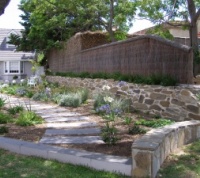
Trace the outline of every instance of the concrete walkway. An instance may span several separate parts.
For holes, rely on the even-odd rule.
[[[59,147],[47,145],[50,144],[59,144],[63,143],[70,144],[85,144],[103,143],[103,141],[99,135],[101,131],[97,124],[88,117],[80,115],[79,113],[71,112],[65,108],[60,107],[54,104],[48,104],[34,101],[27,99],[14,97],[1,94],[1,98],[5,98],[8,102],[8,106],[12,106],[21,105],[34,111],[44,119],[46,123],[47,127],[46,131],[39,143],[34,143],[13,139],[8,138],[0,137],[0,148],[2,148],[14,152],[25,155],[29,155],[41,157],[47,159],[54,159],[63,162],[87,166],[98,170],[102,170],[121,173],[130,176],[132,167],[132,162],[131,158],[107,155],[103,154],[84,151],[73,149],[67,149]]]

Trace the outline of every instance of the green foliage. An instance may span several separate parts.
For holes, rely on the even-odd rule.
[[[33,100],[38,101],[48,101],[49,100],[49,96],[44,92],[36,92],[32,97]]]
[[[141,119],[137,121],[136,120],[135,125],[143,125],[149,127],[155,128],[162,127],[166,125],[169,125],[175,122],[167,119],[157,119],[149,120]]]
[[[9,132],[8,127],[4,126],[0,126],[0,135],[3,134],[8,133]]]
[[[165,28],[161,25],[158,25],[153,28],[149,28],[151,29],[147,30],[146,34],[152,34],[157,35],[161,37],[167,39],[172,40],[175,38],[173,36],[167,28]]]
[[[137,125],[132,126],[134,127],[129,128],[128,133],[132,135],[141,134],[145,134],[147,131],[146,130],[142,128]]]
[[[39,158],[31,156],[27,156],[16,154],[0,149],[0,165],[1,169],[0,176],[2,178],[21,178],[22,176],[30,178],[40,178],[38,177],[47,178],[54,178],[52,177],[59,178],[129,178],[131,177],[127,176],[120,174],[110,173],[112,172],[99,171],[83,166],[74,165],[66,163],[61,163],[57,161],[53,160]]]
[[[22,36],[16,35],[10,35],[10,43],[16,45],[18,50],[23,51],[31,51],[36,49],[40,52],[43,51],[44,53],[48,50],[52,48],[61,48],[62,46],[61,41],[65,41],[78,32],[102,30],[106,30],[110,33],[112,33],[113,26],[117,28],[116,39],[120,39],[124,37],[122,34],[123,32],[127,32],[129,28],[132,24],[132,19],[135,14],[136,8],[136,2],[127,0],[109,1],[105,0],[101,1],[97,0],[90,1],[86,0],[70,0],[66,1],[62,0],[58,2],[55,0],[48,1],[44,1],[22,0],[19,7],[24,13],[21,16],[23,22],[20,23],[24,26],[24,30],[22,30]],[[118,33],[119,30],[121,34]]]
[[[19,113],[19,112],[24,110],[24,107],[22,106],[13,106],[15,107],[8,108],[8,113],[14,115],[18,113]]]
[[[12,118],[8,115],[1,112],[0,113],[0,124],[4,124],[9,123],[13,121]]]
[[[2,98],[0,98],[0,107],[1,109],[4,105],[5,107],[6,101],[6,100]]]
[[[70,72],[64,73],[58,72],[54,74],[57,76],[59,76],[76,78],[90,78],[94,79],[98,78],[107,79],[112,79],[120,81],[124,81],[132,83],[142,84],[155,85],[170,86],[174,86],[176,85],[178,81],[173,77],[169,75],[153,74],[148,77],[143,76],[139,75],[128,75],[122,74],[118,72],[110,74],[111,73],[100,73],[102,72],[96,73],[91,73],[93,74],[87,73],[74,73]]]
[[[86,89],[79,89],[79,90],[75,92],[71,92],[64,94],[57,94],[53,96],[53,100],[61,106],[77,107],[81,105],[83,103],[88,99],[88,90]]]
[[[23,111],[21,111],[19,116],[16,122],[17,125],[24,126],[29,126],[43,123],[43,119],[34,112],[25,110]]]
[[[102,128],[102,132],[101,135],[104,142],[110,145],[112,145],[116,144],[119,139],[117,136],[117,130],[113,125],[108,122],[105,124],[107,125]]]
[[[124,118],[124,122],[126,125],[130,125],[132,121],[132,118],[127,116]]]

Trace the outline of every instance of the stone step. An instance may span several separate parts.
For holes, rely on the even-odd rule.
[[[56,117],[55,116],[53,117],[44,118],[47,123],[58,122],[70,122],[83,121],[87,121],[90,119],[88,117],[82,116],[76,117],[78,116],[74,117],[58,117],[60,116]]]
[[[47,129],[44,135],[48,136],[63,135],[83,135],[96,134],[100,134],[101,132],[102,131],[98,128],[85,128],[83,129]]]
[[[96,144],[104,143],[100,136],[80,136],[82,137],[78,136],[78,137],[61,136],[59,137],[43,137],[40,141],[40,143],[51,144],[89,144],[98,143]]]
[[[67,117],[80,116],[80,114],[75,113],[71,112],[57,113],[44,113],[46,112],[42,113],[37,112],[37,114],[38,114],[45,119],[45,118],[60,117]]]
[[[73,122],[69,123],[48,123],[46,124],[47,128],[74,128],[81,127],[79,128],[90,127],[96,127],[97,125],[96,123],[92,122]]]

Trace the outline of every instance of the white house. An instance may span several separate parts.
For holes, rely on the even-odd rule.
[[[11,81],[15,75],[16,78],[16,75],[18,79],[23,79],[31,76],[33,73],[31,69],[32,68],[32,64],[31,61],[35,59],[35,56],[33,52],[18,52],[15,50],[15,46],[7,43],[9,41],[9,37],[11,33],[15,34],[20,35],[20,30],[16,29],[0,29],[0,80],[7,80]]]

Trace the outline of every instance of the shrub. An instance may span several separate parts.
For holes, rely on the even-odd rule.
[[[48,101],[49,100],[49,96],[44,92],[38,92],[36,93],[32,96],[32,98],[33,100],[38,101]]]
[[[166,125],[169,125],[175,122],[170,120],[164,119],[159,119],[147,120],[141,119],[137,121],[136,120],[135,125],[143,125],[149,127],[155,128],[162,127]]]
[[[104,142],[110,145],[112,145],[116,144],[119,139],[117,136],[117,129],[112,125],[111,127],[110,124],[111,123],[107,122],[105,127],[102,128],[102,132],[101,135]]]
[[[0,124],[5,124],[11,122],[12,122],[12,118],[8,115],[1,112],[0,113]]]
[[[58,103],[61,107],[62,106],[76,107],[80,106],[81,102],[81,99],[79,94],[77,93],[68,93],[70,94],[66,94],[62,95],[61,99],[58,101]]]
[[[8,113],[14,115],[17,113],[19,113],[19,112],[24,110],[23,106],[16,106],[12,107],[8,109]]]
[[[6,101],[6,100],[2,98],[0,98],[0,107],[1,109],[4,105],[5,107]]]
[[[24,88],[20,88],[16,89],[16,95],[23,96],[25,96],[27,92],[28,91]]]
[[[24,126],[29,126],[43,123],[43,119],[34,112],[25,110],[23,111],[21,111],[19,116],[16,122],[17,125]]]
[[[142,128],[141,128],[137,125],[135,125],[131,128],[129,128],[128,133],[132,135],[141,134],[145,134],[146,132],[146,130]]]
[[[0,134],[3,134],[8,133],[9,129],[8,131],[8,127],[4,126],[1,126],[0,129]]]

